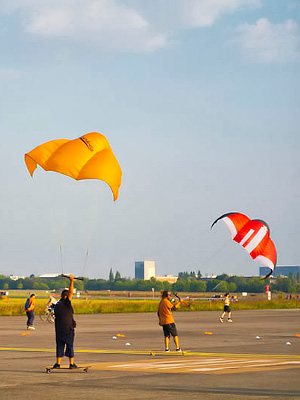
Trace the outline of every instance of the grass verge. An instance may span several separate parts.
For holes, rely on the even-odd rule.
[[[86,300],[74,298],[72,302],[75,314],[112,313],[128,313],[151,312],[157,312],[158,304],[158,299],[152,300],[147,299],[143,300],[127,299],[129,300],[115,299],[92,299]],[[300,301],[294,300],[251,300],[234,302],[230,307],[234,310],[247,310],[270,309],[285,309],[300,308]],[[13,298],[5,299],[0,301],[0,316],[16,316],[25,315],[24,305],[27,298]],[[223,301],[198,300],[190,303],[190,308],[184,305],[180,306],[179,312],[206,311],[219,311],[223,310]],[[44,308],[47,300],[37,298],[35,314],[38,315]]]

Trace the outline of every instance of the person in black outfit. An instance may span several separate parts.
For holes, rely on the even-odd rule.
[[[73,309],[71,303],[73,293],[74,285],[74,276],[69,275],[70,282],[69,289],[65,289],[62,291],[60,300],[56,303],[54,308],[55,318],[56,347],[56,354],[57,360],[53,367],[54,368],[60,368],[61,361],[63,356],[69,357],[69,369],[78,368],[74,361],[74,347],[73,347],[75,332],[76,323],[73,317]]]

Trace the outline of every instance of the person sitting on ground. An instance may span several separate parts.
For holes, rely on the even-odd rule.
[[[180,306],[181,300],[177,303],[175,305],[171,303],[170,299],[171,293],[170,291],[162,291],[162,298],[159,304],[158,310],[159,324],[163,329],[164,336],[165,342],[165,351],[168,352],[170,351],[169,346],[170,336],[172,335],[176,348],[176,351],[181,351],[181,348],[179,346],[179,342],[177,330],[173,316],[172,311],[177,309]]]
[[[76,323],[73,317],[73,308],[71,302],[73,294],[74,286],[74,275],[69,275],[70,282],[69,289],[65,289],[62,291],[60,300],[56,303],[54,308],[55,318],[56,347],[56,352],[57,360],[53,367],[54,368],[60,368],[62,358],[64,355],[69,358],[69,368],[71,369],[78,368],[74,361],[74,343],[75,331]]]

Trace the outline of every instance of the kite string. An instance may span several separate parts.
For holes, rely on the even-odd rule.
[[[64,269],[63,258],[62,247],[62,243],[59,244],[60,252],[60,256],[61,270],[62,274],[64,273]]]
[[[89,247],[87,244],[87,248],[84,260],[82,273],[82,277],[84,277],[86,267],[87,263],[87,261],[89,253]]]
[[[45,177],[47,197],[50,201],[51,206],[52,224],[53,232],[59,247],[59,258],[61,273],[64,273],[65,268],[64,267],[64,261],[62,244],[64,240],[64,222],[66,222],[62,220],[62,215],[65,215],[62,208],[59,200],[57,200],[61,198],[56,193],[56,187],[53,181],[53,174],[46,174]]]
[[[202,263],[201,268],[201,269],[207,264],[219,253],[227,246],[230,241],[231,243],[231,239],[228,240],[213,253],[207,260]]]

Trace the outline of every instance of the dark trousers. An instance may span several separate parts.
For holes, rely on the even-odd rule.
[[[63,357],[64,355],[69,358],[74,357],[74,348],[73,346],[75,334],[74,330],[73,329],[68,332],[56,332],[56,356],[59,357]]]
[[[30,311],[28,311],[26,312],[27,316],[27,326],[29,326],[33,325],[34,319],[34,311],[32,310]]]

